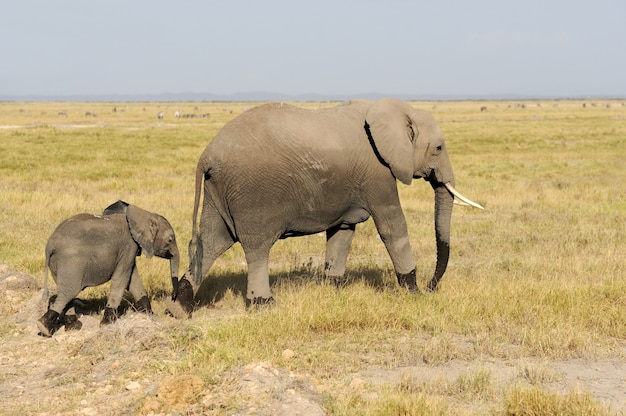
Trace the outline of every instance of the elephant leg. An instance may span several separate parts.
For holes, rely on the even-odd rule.
[[[47,337],[51,337],[56,331],[60,327],[59,318],[59,313],[51,309],[49,309],[37,322],[37,326],[39,330],[41,335]]]
[[[65,312],[62,319],[65,327],[65,331],[79,331],[82,327],[82,322],[78,320],[77,314],[73,305],[74,299],[70,303],[69,308]]]
[[[63,323],[61,320],[67,305],[79,294],[82,289],[82,273],[76,273],[61,266],[56,271],[57,295],[55,300],[49,307],[48,311],[37,321],[38,328],[43,336],[50,337],[58,330]]]
[[[118,317],[117,312],[118,308],[121,303],[125,290],[129,287],[130,283],[131,275],[136,272],[136,267],[133,257],[133,262],[130,266],[126,267],[119,265],[113,274],[111,280],[110,292],[100,325],[106,325],[115,321]]]
[[[411,250],[405,218],[398,203],[398,205],[390,210],[392,215],[386,219],[381,219],[374,215],[373,216],[379,234],[391,258],[399,284],[403,287],[407,288],[410,292],[417,293],[419,292],[416,282],[416,277],[415,264]]]
[[[346,262],[355,229],[355,225],[350,225],[346,228],[338,227],[332,228],[326,231],[327,242],[326,245],[325,268],[325,278],[336,286],[341,286],[345,270]]]
[[[50,310],[53,310],[60,315],[64,313],[70,303],[80,292],[83,289],[82,284],[82,271],[79,273],[64,273],[62,269],[59,273],[60,278],[57,279],[57,294],[55,300],[49,307]]]
[[[269,272],[268,268],[269,258],[269,253],[272,243],[268,244],[251,247],[242,240],[242,245],[248,266],[248,275],[246,301],[247,306],[271,303],[273,300],[269,282]]]
[[[133,270],[128,287],[128,289],[135,300],[135,304],[134,306],[137,311],[144,312],[150,314],[152,313],[151,303],[146,291],[140,278],[137,268],[135,267]]]

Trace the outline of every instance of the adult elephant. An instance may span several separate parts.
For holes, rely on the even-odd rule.
[[[435,191],[435,223],[437,246],[437,264],[427,290],[434,291],[448,263],[452,205],[455,197],[467,204],[482,208],[461,195],[454,189],[454,178],[443,135],[435,120],[428,112],[414,109],[407,103],[387,97],[375,102],[357,100],[332,108],[313,111],[281,103],[265,104],[250,110],[228,123],[205,149],[197,164],[192,237],[190,244],[190,265],[180,282],[178,302],[184,313],[191,314],[194,296],[213,261],[236,242],[240,242],[248,265],[247,304],[258,304],[273,299],[269,284],[268,259],[271,247],[278,239],[327,231],[325,275],[330,278],[340,278],[343,274],[355,226],[371,216],[391,258],[400,285],[417,292],[415,265],[409,242],[407,227],[397,191],[396,179],[408,185],[416,178],[425,178]],[[202,187],[204,196],[199,230],[196,223]]]

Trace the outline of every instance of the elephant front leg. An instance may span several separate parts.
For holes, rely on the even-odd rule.
[[[394,220],[381,221],[374,217],[378,232],[391,258],[399,285],[406,288],[412,293],[419,293],[419,289],[416,282],[416,273],[415,264],[411,250],[405,219],[399,207]]]
[[[393,262],[398,283],[400,286],[406,288],[411,293],[418,293],[420,292],[416,282],[416,271],[410,247],[408,235],[405,237],[389,243],[387,247]],[[405,272],[408,268],[409,272]]]
[[[109,296],[103,315],[103,317],[100,323],[101,326],[113,323],[118,317],[118,309],[123,297],[123,295],[127,287],[129,287],[132,274],[136,272],[136,266],[134,263],[128,268],[124,267],[117,270],[113,274],[111,280],[111,284]]]
[[[419,293],[419,289],[416,283],[416,271],[414,268],[411,272],[407,273],[400,273],[396,272],[396,275],[399,285],[408,289],[409,292],[414,293]]]
[[[346,226],[333,228],[326,231],[327,242],[326,246],[325,267],[324,271],[326,280],[331,282],[337,287],[342,286],[347,259],[355,229],[355,224]]]
[[[140,312],[144,312],[149,314],[153,313],[150,300],[145,289],[138,273],[137,268],[134,268],[131,277],[128,289],[132,295],[135,300],[135,309]]]
[[[269,283],[269,273],[268,269],[269,255],[269,247],[265,248],[259,248],[253,249],[247,248],[242,244],[248,266],[248,275],[246,299],[246,306],[267,304],[274,302]]]

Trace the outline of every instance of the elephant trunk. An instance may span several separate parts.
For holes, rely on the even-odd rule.
[[[178,275],[180,257],[177,247],[176,250],[172,253],[172,257],[170,259],[170,268],[171,280],[173,289],[172,296],[172,301],[175,301],[178,295],[178,288],[179,284]]]
[[[451,217],[454,198],[443,183],[431,183],[435,193],[435,226],[437,249],[437,260],[435,270],[432,279],[428,284],[426,290],[431,291],[435,291],[439,282],[446,270],[449,258],[450,248],[450,233]]]

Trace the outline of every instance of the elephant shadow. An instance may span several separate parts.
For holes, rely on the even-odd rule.
[[[379,292],[397,288],[397,284],[388,271],[378,268],[369,268],[347,269],[343,278],[339,282],[326,280],[322,268],[308,267],[309,266],[284,272],[270,275],[270,286],[274,288],[284,284],[299,287],[303,287],[311,282],[322,284],[334,285],[339,289],[361,283]],[[229,291],[236,296],[241,297],[245,302],[247,286],[247,274],[243,272],[229,272],[218,275],[210,274],[203,281],[195,296],[195,302],[198,307],[213,305],[223,299]]]
[[[108,300],[108,296],[99,296],[101,297],[87,298],[89,299],[76,298],[72,299],[65,307],[63,313],[67,312],[70,308],[74,307],[77,315],[80,316],[93,316],[102,315],[103,311],[105,308]],[[135,310],[134,303],[131,296],[125,295],[116,311],[117,315],[121,316],[125,314],[129,311]],[[52,305],[58,295],[55,294],[50,297],[48,301],[48,306]]]
[[[198,307],[206,306],[210,306],[222,300],[228,292],[232,292],[236,297],[240,297],[245,300],[247,285],[247,274],[244,272],[229,272],[217,275],[211,273],[204,279],[195,296],[195,302]],[[273,279],[271,276],[269,284],[273,284]]]
[[[391,276],[394,272],[383,269],[370,267],[347,269],[343,278],[339,281],[330,281],[325,278],[322,268],[306,264],[288,271],[270,275],[270,287],[278,287],[282,285],[289,285],[297,287],[303,287],[310,283],[335,285],[339,290],[357,284],[363,284],[379,292],[391,289],[397,289],[397,284]],[[195,296],[196,307],[209,307],[224,299],[228,292],[232,292],[237,297],[241,297],[245,302],[247,286],[247,274],[243,271],[218,274],[209,274],[203,281]],[[73,306],[79,315],[95,316],[101,315],[107,304],[108,296],[103,296],[85,299],[75,298],[68,305],[66,309]],[[135,310],[132,298],[127,292],[116,312],[120,316]],[[158,290],[152,294],[152,299],[160,299],[171,296],[171,292],[167,290]],[[49,303],[53,304],[56,294],[50,298]]]

